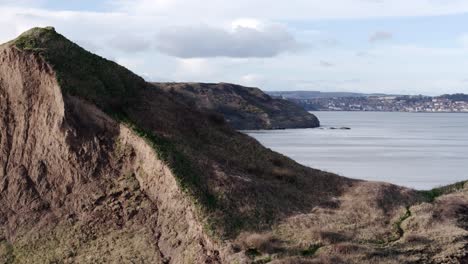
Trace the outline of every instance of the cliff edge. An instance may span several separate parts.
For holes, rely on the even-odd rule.
[[[198,111],[169,93],[155,87],[116,63],[87,52],[50,28],[34,28],[0,47],[0,263],[399,263],[404,262],[463,263],[467,255],[467,188],[462,184],[453,192],[422,193],[389,184],[358,181],[302,166],[288,158],[265,148],[252,138],[234,130],[221,119],[205,111]]]

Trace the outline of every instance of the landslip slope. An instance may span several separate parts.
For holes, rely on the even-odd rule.
[[[234,130],[215,114],[193,110],[187,103],[152,85],[120,66],[84,50],[50,28],[35,28],[23,34],[15,40],[0,46],[0,211],[0,262],[9,263],[322,263],[389,263],[418,261],[463,263],[467,249],[467,195],[463,185],[454,193],[431,199],[418,192],[388,184],[357,181],[302,166],[283,156],[265,148],[253,139]]]
[[[225,83],[214,84],[202,83],[152,83],[156,86],[167,91],[174,97],[197,109],[202,110],[214,111],[222,115],[233,128],[241,130],[258,129],[302,128],[312,128],[319,127],[320,123],[317,117],[295,104],[289,101],[281,99],[275,99],[260,90],[260,89]]]

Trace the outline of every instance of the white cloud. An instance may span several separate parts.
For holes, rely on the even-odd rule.
[[[196,19],[204,22],[215,19],[233,19],[241,17],[253,17],[268,20],[294,20],[363,18],[382,17],[427,16],[468,13],[468,1],[402,0],[383,0],[379,1],[349,0],[295,0],[283,1],[259,0],[239,0],[235,1],[225,0],[206,0],[202,1],[196,0],[166,0],[162,1],[142,0],[120,0],[116,5],[118,9],[140,14],[148,14],[160,16],[171,16],[175,19],[190,20]]]
[[[115,48],[124,52],[132,53],[148,51],[152,48],[152,44],[151,41],[144,37],[139,36],[134,34],[120,34],[110,39],[109,39],[108,43],[110,46]]]
[[[325,67],[331,67],[336,66],[332,63],[327,61],[323,61],[323,60],[319,62],[320,66]]]
[[[253,87],[261,87],[264,81],[264,77],[262,75],[256,74],[247,74],[240,77],[239,84],[246,86]]]
[[[358,51],[357,53],[356,51],[356,56],[362,58],[372,58],[376,56],[374,55],[368,51]]]
[[[158,35],[156,45],[159,51],[168,55],[183,58],[229,57],[238,58],[261,57],[272,57],[284,52],[298,50],[300,46],[295,39],[293,35],[282,26],[272,25],[261,27],[257,24],[253,25],[237,24],[232,30],[228,30],[207,26],[177,27],[164,28]]]
[[[266,25],[265,24],[265,23],[260,21],[260,20],[249,18],[240,18],[242,19],[237,19],[231,22],[231,30],[235,31],[238,28],[250,28],[258,30],[264,30]]]
[[[116,63],[117,63],[129,69],[134,71],[138,71],[140,69],[145,65],[145,61],[139,58],[133,58],[124,57],[120,58],[114,59]]]
[[[149,52],[156,47],[165,54],[182,58],[207,57],[236,57],[240,58],[257,57],[272,57],[284,52],[297,50],[302,47],[287,28],[278,24],[267,23],[254,19],[236,19],[227,23],[214,26],[173,26],[173,20],[167,20],[163,17],[151,16],[138,16],[124,13],[114,12],[100,13],[96,12],[60,11],[52,11],[34,8],[12,8],[0,7],[0,21],[4,29],[0,34],[0,41],[6,41],[35,26],[55,26],[57,31],[80,43],[86,43],[86,46],[105,53],[104,55],[111,56],[109,48],[128,53],[141,52]],[[158,27],[147,27],[154,24]],[[106,49],[98,48],[106,45]]]
[[[464,33],[466,34],[462,34],[459,38],[458,40],[461,45],[465,48],[468,48],[468,33]]]
[[[203,2],[191,0],[144,1],[140,0],[130,1],[123,0],[115,9],[104,12],[85,12],[53,11],[30,6],[10,7],[0,4],[0,41],[4,42],[15,37],[23,31],[35,26],[55,26],[58,32],[107,58],[118,58],[117,61],[152,80],[227,82],[234,82],[269,89],[292,89],[345,90],[372,92],[395,92],[405,90],[428,93],[449,92],[468,92],[466,85],[458,80],[466,79],[468,49],[431,47],[431,43],[419,43],[415,45],[392,45],[386,42],[369,47],[364,30],[356,28],[359,37],[353,39],[351,34],[336,35],[322,26],[315,28],[313,20],[324,18],[367,18],[371,17],[437,15],[462,13],[468,11],[468,1],[454,1],[414,0],[410,1],[392,0],[376,1],[353,0],[317,1],[313,0],[276,2],[261,0],[251,1],[243,0],[235,1],[207,0]],[[156,36],[173,28],[196,31],[189,34],[171,33],[168,53],[182,58],[163,55],[156,49],[156,45],[161,43]],[[299,53],[291,53],[303,40],[310,43],[315,47]],[[314,84],[294,81],[309,78],[321,79],[325,82]],[[354,21],[338,21],[336,25],[355,26]],[[461,46],[468,43],[468,37],[462,36],[457,40]],[[332,80],[362,80],[358,83]],[[298,19],[300,23],[293,23],[287,19]],[[329,64],[340,66],[331,68],[322,66]],[[277,25],[274,21],[282,21],[285,25]],[[196,56],[204,58],[189,58]]]
[[[413,44],[408,44],[404,45],[387,45],[372,49],[370,52],[375,55],[381,56],[400,57],[398,56],[406,57],[406,59],[426,57],[427,58],[436,58],[449,60],[455,58],[458,56],[464,56],[468,55],[468,51],[462,49],[454,48],[436,48],[432,47]]]
[[[375,43],[376,42],[389,40],[393,38],[393,34],[391,32],[383,31],[378,31],[373,33],[372,33],[369,38],[369,42]]]
[[[198,58],[192,58],[188,59],[177,59],[178,64],[177,69],[176,76],[179,77],[191,79],[198,79],[206,77],[212,74],[213,70],[208,61],[204,59]]]
[[[2,7],[9,6],[39,6],[43,4],[45,0],[0,0],[0,6],[4,6]]]

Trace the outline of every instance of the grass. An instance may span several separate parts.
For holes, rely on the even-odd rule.
[[[5,264],[14,263],[15,259],[14,251],[13,247],[9,242],[5,241],[0,241],[0,262]]]
[[[398,220],[393,223],[393,227],[394,229],[395,235],[389,238],[384,238],[365,241],[362,242],[366,243],[369,243],[381,246],[386,246],[391,243],[395,242],[402,238],[404,234],[404,231],[402,227],[403,222],[413,215],[412,214],[408,205],[406,209],[405,213],[398,218]]]
[[[245,253],[248,257],[253,258],[254,258],[261,255],[261,253],[255,248],[250,248],[246,250]]]
[[[20,49],[38,54],[52,66],[58,81],[63,92],[83,99],[94,104],[116,120],[125,124],[146,141],[155,151],[160,159],[167,163],[176,178],[179,185],[183,191],[191,195],[202,208],[207,211],[213,211],[217,204],[217,198],[209,192],[207,186],[201,178],[202,173],[177,147],[172,141],[158,135],[149,130],[137,125],[136,121],[129,117],[126,113],[137,104],[138,92],[149,87],[143,79],[121,66],[85,50],[56,32],[52,27],[47,28],[34,28],[24,33],[11,43]]]
[[[396,230],[397,236],[389,241],[387,242],[394,242],[398,240],[404,235],[404,231],[402,227],[402,223],[410,217],[411,217],[412,214],[409,206],[408,207],[407,205],[405,214],[400,217],[394,224],[394,226]]]
[[[53,66],[60,85],[64,92],[84,99],[95,104],[115,119],[128,126],[151,146],[160,158],[166,162],[172,171],[181,189],[193,196],[199,204],[210,212],[217,211],[208,218],[206,227],[210,229],[221,228],[228,234],[234,234],[241,229],[250,231],[267,227],[271,225],[280,212],[284,214],[302,212],[308,212],[330,193],[336,196],[338,191],[329,186],[337,186],[342,181],[332,175],[306,169],[285,158],[266,150],[258,144],[234,133],[226,134],[212,128],[213,131],[202,130],[206,135],[182,133],[170,138],[166,138],[142,125],[146,121],[135,116],[148,109],[134,111],[132,117],[126,114],[130,112],[133,100],[138,100],[138,91],[146,88],[146,83],[140,78],[118,65],[85,51],[56,33],[51,29],[36,29],[15,40],[16,47],[39,54]],[[321,224],[335,223],[350,226],[348,219],[356,214],[355,223],[363,223],[376,228],[370,229],[363,228],[363,232],[373,231],[380,228],[378,220],[367,220],[367,212],[376,213],[362,197],[357,197],[352,203],[362,202],[362,207],[348,207],[350,214],[323,216],[324,221],[313,225],[322,228]],[[209,177],[209,168],[204,172],[196,161],[203,158],[223,164],[223,172],[234,172],[246,179],[242,184],[227,178],[217,195],[213,195],[207,185],[218,179]],[[444,187],[422,193],[433,200],[444,193],[462,188],[464,186],[456,183],[452,188]],[[310,247],[293,249],[296,255],[315,256],[321,245],[311,245]],[[395,223],[396,230],[400,235],[402,231],[401,225],[412,214],[407,210]],[[249,253],[257,258],[261,258],[260,247],[249,249]],[[25,245],[26,250],[16,256],[30,259],[29,248]],[[308,231],[299,229],[294,235],[299,236]],[[122,234],[122,244],[131,240]],[[67,239],[51,245],[66,245]],[[38,248],[35,252],[42,252],[42,248]],[[200,138],[199,142],[195,145],[194,141]],[[193,151],[188,153],[184,147]],[[184,128],[178,124],[175,128]],[[178,141],[184,139],[193,142]],[[362,213],[359,208],[366,209]],[[120,151],[117,145],[116,152]],[[150,114],[160,113],[155,111]]]
[[[56,74],[57,79],[63,90],[72,95],[79,96],[95,104],[103,109],[119,108],[128,105],[134,97],[138,89],[146,85],[143,79],[135,75],[123,67],[113,62],[100,57],[85,50],[56,32],[52,27],[46,28],[34,28],[21,35],[11,43],[19,49],[40,54],[53,68]]]
[[[221,123],[218,127],[200,115],[195,113],[171,96],[153,91],[154,87],[123,67],[89,52],[71,42],[51,28],[36,28],[22,34],[18,39],[9,43],[26,52],[37,54],[52,67],[63,93],[81,98],[95,105],[117,121],[124,123],[149,144],[172,171],[181,189],[194,198],[196,206],[209,213],[200,216],[207,221],[203,224],[218,238],[234,238],[243,231],[259,231],[268,229],[274,223],[286,215],[303,210],[309,210],[331,193],[339,191],[338,184],[343,181],[334,175],[309,170],[286,158],[266,149],[257,142],[222,125],[221,119],[214,118],[215,123]],[[240,177],[223,177],[222,175],[237,175]],[[117,143],[115,154],[121,151]]]
[[[262,258],[256,260],[251,263],[253,264],[264,264],[268,263],[272,261],[272,258],[269,256]]]
[[[424,191],[419,191],[420,194],[424,197],[426,201],[431,202],[432,202],[439,197],[443,195],[451,193],[456,192],[465,188],[466,187],[464,186],[468,184],[468,181],[462,181],[453,184]]]
[[[300,254],[305,257],[309,257],[314,256],[317,252],[322,246],[321,244],[312,244],[306,249],[301,251]]]
[[[53,228],[38,235],[30,234],[17,238],[14,246],[11,250],[14,257],[3,263],[0,255],[0,263],[12,264],[17,263],[33,264],[38,263],[153,263],[156,258],[154,249],[149,242],[151,238],[151,232],[146,228],[126,227],[122,229],[114,229],[107,226],[100,229],[83,222],[78,222],[74,225],[66,223],[61,223]]]
[[[215,196],[210,193],[200,176],[202,174],[190,161],[183,153],[179,151],[174,143],[169,140],[159,136],[138,126],[131,120],[123,115],[114,115],[112,116],[117,120],[126,125],[135,132],[138,136],[142,138],[153,148],[160,159],[167,163],[176,178],[181,189],[195,198],[198,203],[203,205],[206,210],[213,211],[217,206],[217,200]]]

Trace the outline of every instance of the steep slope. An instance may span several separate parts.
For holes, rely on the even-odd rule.
[[[163,91],[145,82],[139,77],[114,63],[87,52],[58,34],[52,29],[34,29],[23,34],[11,44],[31,56],[38,55],[50,64],[56,76],[61,89],[65,94],[78,97],[96,105],[113,118],[124,123],[147,140],[155,149],[159,156],[171,166],[181,187],[197,201],[212,217],[210,218],[216,232],[223,236],[233,235],[243,227],[255,227],[268,226],[267,221],[272,221],[277,217],[318,203],[330,195],[337,193],[352,181],[331,174],[305,168],[282,156],[264,148],[253,139],[231,129],[216,116],[195,112],[191,107],[181,103]],[[293,203],[285,197],[297,198],[298,203]],[[256,195],[265,197],[259,200]]]
[[[293,103],[286,100],[272,98],[259,89],[224,83],[215,84],[197,83],[154,83],[154,85],[167,91],[177,99],[183,101],[197,109],[214,111],[224,116],[228,123],[236,129],[244,130],[253,129],[303,128],[312,128],[320,126],[319,120],[313,115]]]
[[[414,191],[387,184],[356,181],[302,166],[283,156],[266,149],[253,139],[233,130],[216,115],[196,111],[170,94],[147,83],[121,66],[85,51],[50,28],[36,28],[22,34],[19,38],[0,47],[0,217],[0,262],[13,263],[263,263],[270,261],[285,263],[337,262],[354,263],[390,263],[424,259],[441,262],[447,259],[460,260],[466,255],[466,209],[467,193],[461,192],[438,198],[432,203],[422,203],[425,197]],[[403,240],[409,229],[422,239],[417,246]]]
[[[52,263],[57,262],[96,263],[136,262],[153,263],[180,263],[212,261],[217,262],[217,257],[202,231],[202,226],[195,217],[195,208],[180,190],[170,169],[153,152],[146,142],[90,104],[76,97],[62,94],[53,69],[34,53],[26,52],[8,46],[1,48],[0,83],[1,134],[0,207],[1,238],[4,249],[4,260],[8,263]]]
[[[151,244],[141,241],[134,242],[160,249],[160,253],[147,257],[151,260],[171,256],[173,263],[184,263],[173,259],[188,257],[180,252],[191,252],[193,258],[210,259],[210,241],[204,238],[206,231],[217,237],[233,237],[241,231],[267,228],[275,221],[296,211],[312,207],[344,188],[350,181],[328,173],[307,169],[284,157],[265,149],[254,140],[245,135],[232,130],[217,118],[194,111],[120,66],[83,50],[50,28],[36,28],[25,33],[15,40],[1,47],[1,103],[2,111],[1,162],[3,169],[0,179],[2,183],[2,223],[6,240],[19,248],[13,254],[19,262],[25,262],[33,244],[38,252],[45,245],[63,244],[56,228],[52,229],[53,242],[25,243],[33,239],[30,232],[37,228],[45,230],[52,225],[64,226],[63,219],[93,231],[91,222],[100,221],[90,237],[102,237],[102,233],[113,236],[120,227],[130,236],[135,228],[146,234]],[[83,243],[72,249],[71,257],[75,258],[76,251],[86,251],[93,240],[86,235]],[[135,140],[127,142],[121,138],[130,133]],[[136,200],[137,204],[127,204],[127,200]],[[61,250],[59,256],[51,253],[52,257],[63,258]],[[138,151],[143,146],[152,150]],[[134,216],[140,220],[133,224]],[[135,250],[142,250],[135,245]]]

